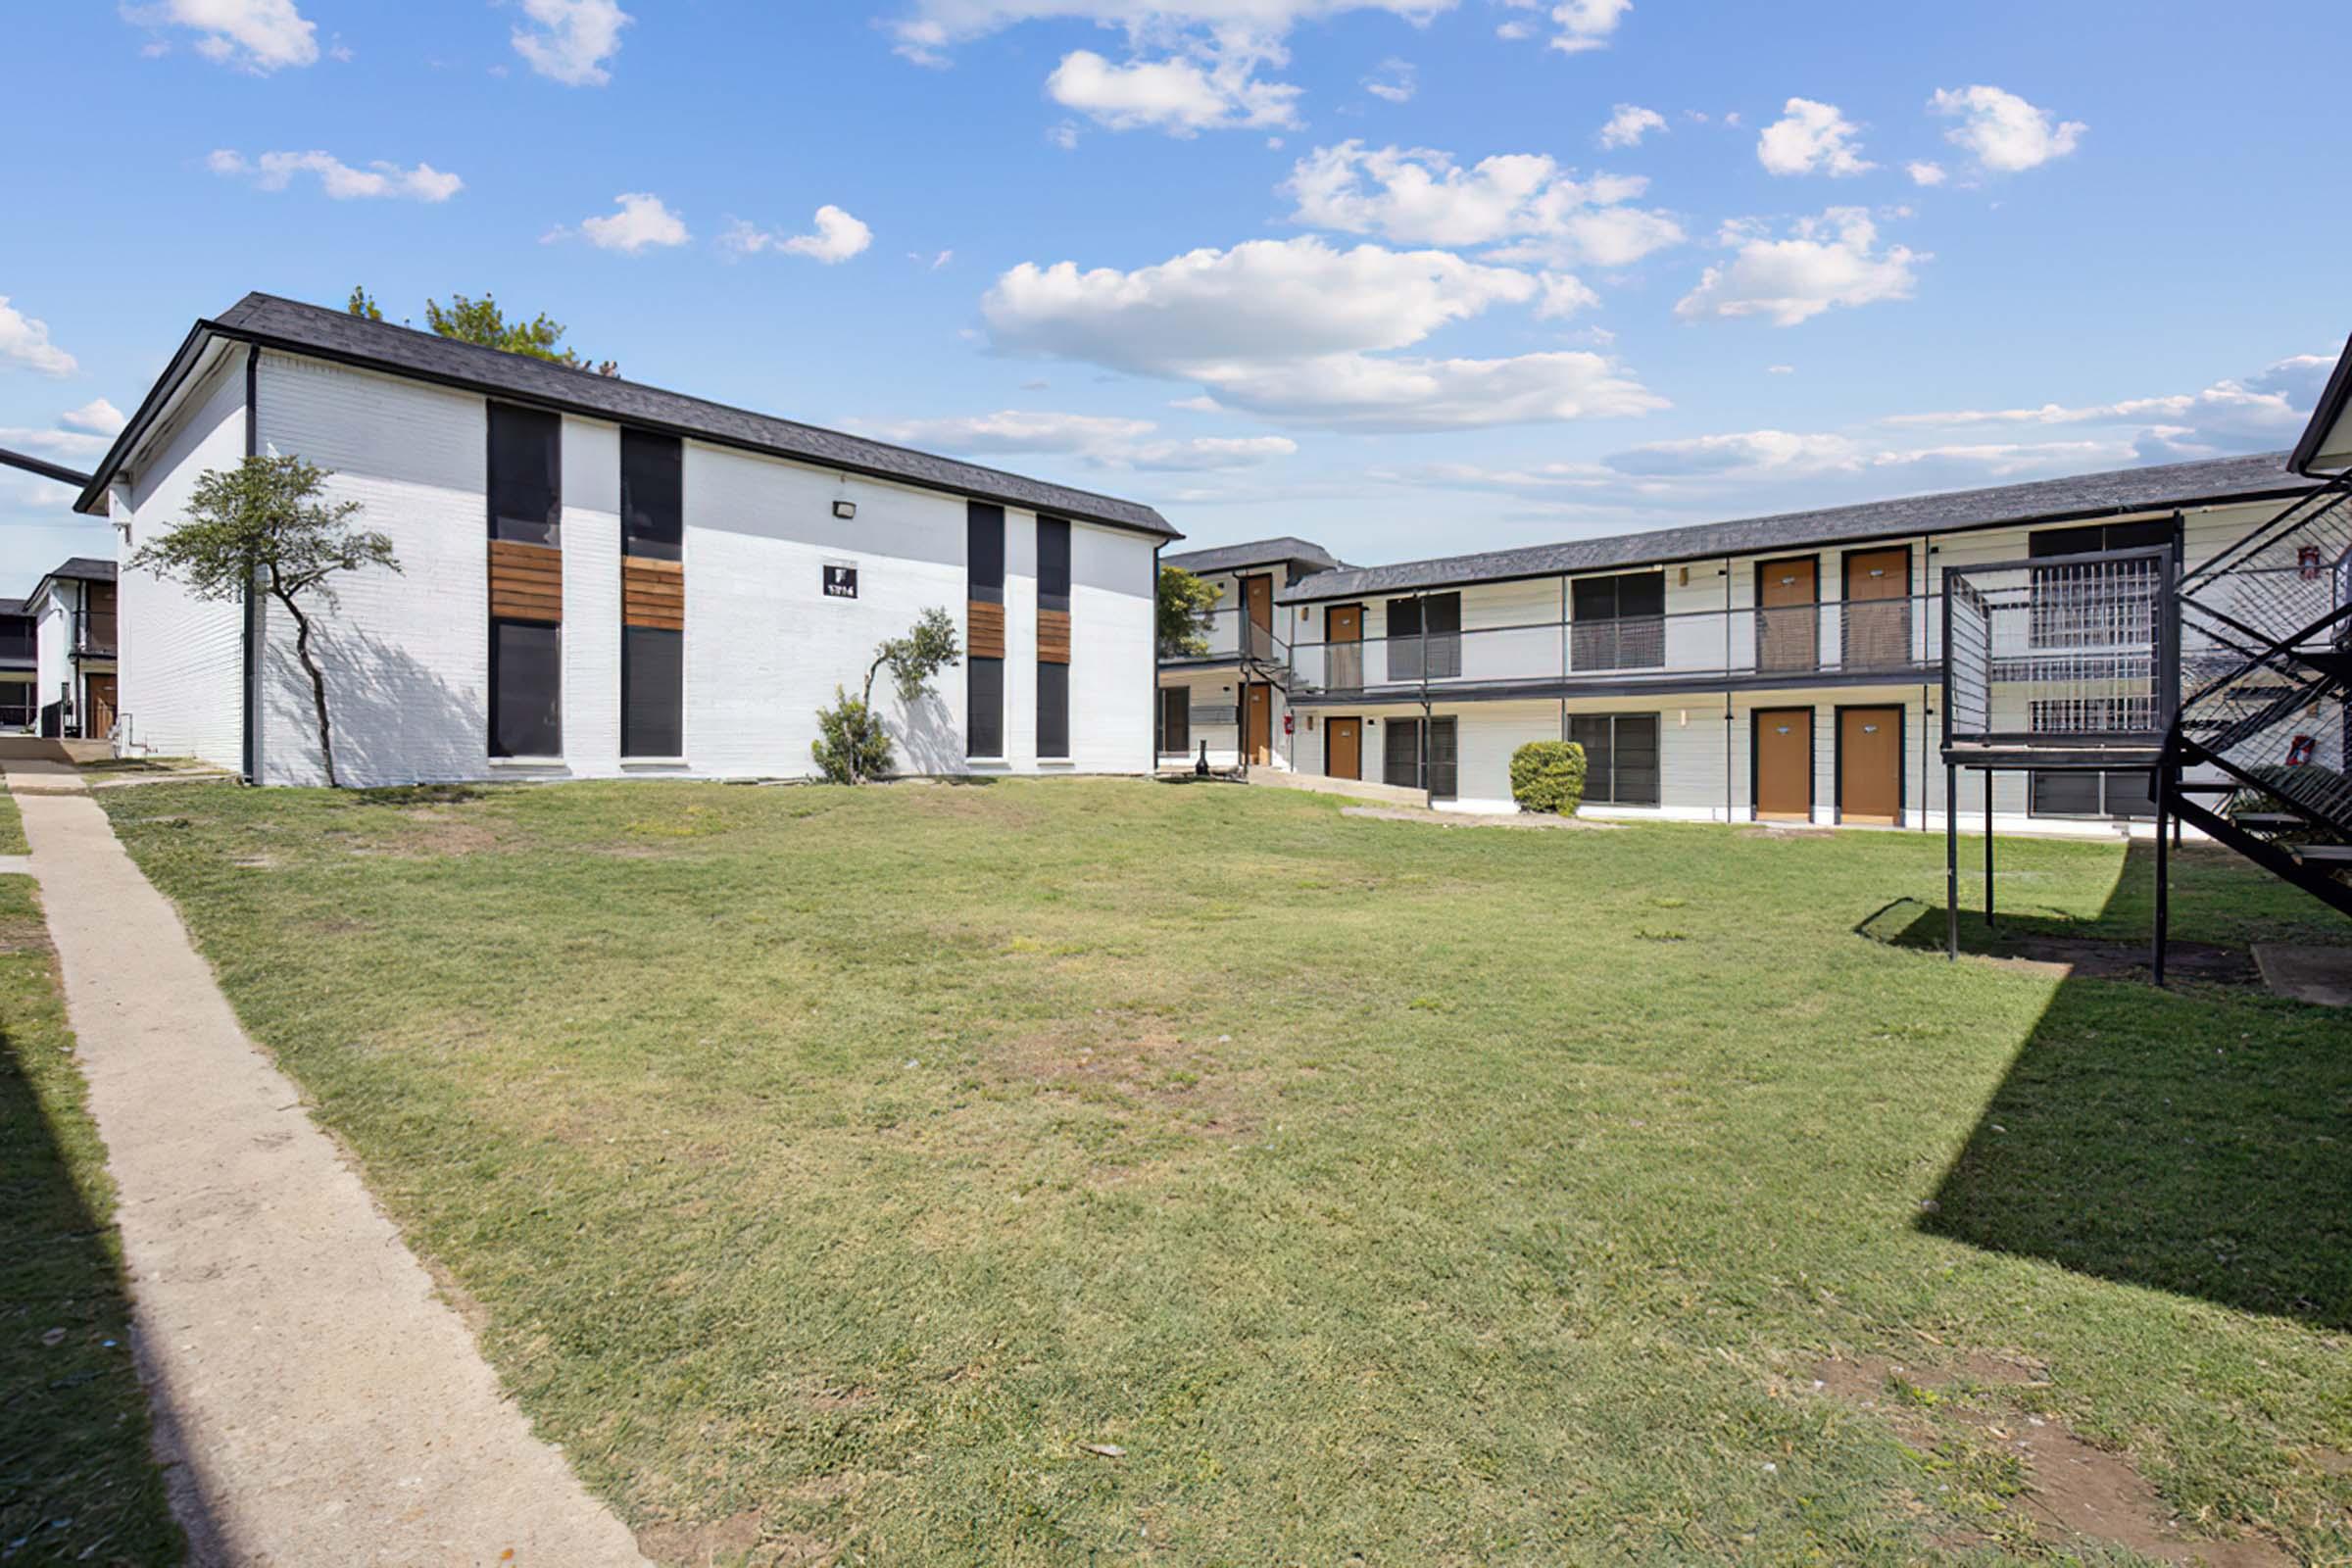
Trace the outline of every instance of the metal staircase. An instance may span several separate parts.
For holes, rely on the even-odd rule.
[[[2179,587],[2180,697],[2158,768],[2159,801],[2167,811],[2343,912],[2352,915],[2352,475],[2340,477],[2300,497],[2227,550],[2182,576]]]

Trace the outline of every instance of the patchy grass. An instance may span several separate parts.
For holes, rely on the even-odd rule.
[[[105,757],[76,761],[77,769],[84,773],[107,775],[128,775],[161,774],[194,770],[213,769],[213,765],[191,757]]]
[[[149,1565],[178,1561],[182,1546],[150,1453],[147,1405],[136,1374],[104,1151],[88,1113],[31,880],[0,875],[0,1562]]]
[[[1343,800],[1278,791],[1051,780],[841,791],[638,783],[349,795],[157,785],[104,801],[134,856],[179,903],[245,1019],[316,1100],[411,1237],[482,1306],[486,1348],[531,1415],[664,1561],[1210,1564],[1669,1560],[1912,1562],[1968,1544],[1989,1562],[2051,1549],[2014,1503],[2031,1479],[1982,1425],[2037,1415],[2129,1463],[2191,1533],[2328,1559],[2352,1551],[2351,1032],[2342,1016],[2223,984],[2152,989],[1867,940],[1856,928],[1897,900],[1940,901],[1940,837],[1871,833],[1777,838],[1672,825],[1589,833],[1446,832],[1343,815]],[[2145,878],[2114,843],[2003,845],[2003,911],[2082,936],[2138,936]],[[2335,915],[2217,857],[2189,856],[2176,901],[2184,939],[2343,932]],[[1903,1402],[1901,1423],[1812,1390],[1818,1366],[1869,1358],[2031,1364],[2035,1381]]]
[[[21,812],[4,781],[0,781],[0,855],[23,855],[28,853]]]

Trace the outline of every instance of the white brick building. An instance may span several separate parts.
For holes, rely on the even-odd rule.
[[[331,471],[330,498],[362,503],[360,523],[389,535],[402,569],[342,579],[340,610],[318,616],[340,771],[347,782],[640,775],[798,776],[811,772],[816,709],[859,682],[876,646],[934,606],[953,612],[966,656],[911,712],[877,688],[903,772],[1145,772],[1152,768],[1155,556],[1174,531],[1151,509],[268,296],[254,295],[194,329],[83,491],[76,510],[110,513],[129,552],[176,522],[196,476],[255,454],[299,456]],[[320,779],[310,698],[285,612],[261,595],[248,605],[201,603],[150,573],[122,574],[119,745],[134,754],[198,756],[269,784]]]

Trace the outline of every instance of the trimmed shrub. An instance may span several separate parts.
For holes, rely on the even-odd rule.
[[[1512,756],[1509,771],[1513,798],[1523,810],[1551,814],[1575,815],[1583,800],[1588,762],[1582,746],[1566,741],[1539,741],[1522,745]]]

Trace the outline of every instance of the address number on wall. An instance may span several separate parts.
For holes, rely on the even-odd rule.
[[[826,597],[856,600],[858,596],[858,568],[854,566],[827,564],[823,568],[823,591]]]

